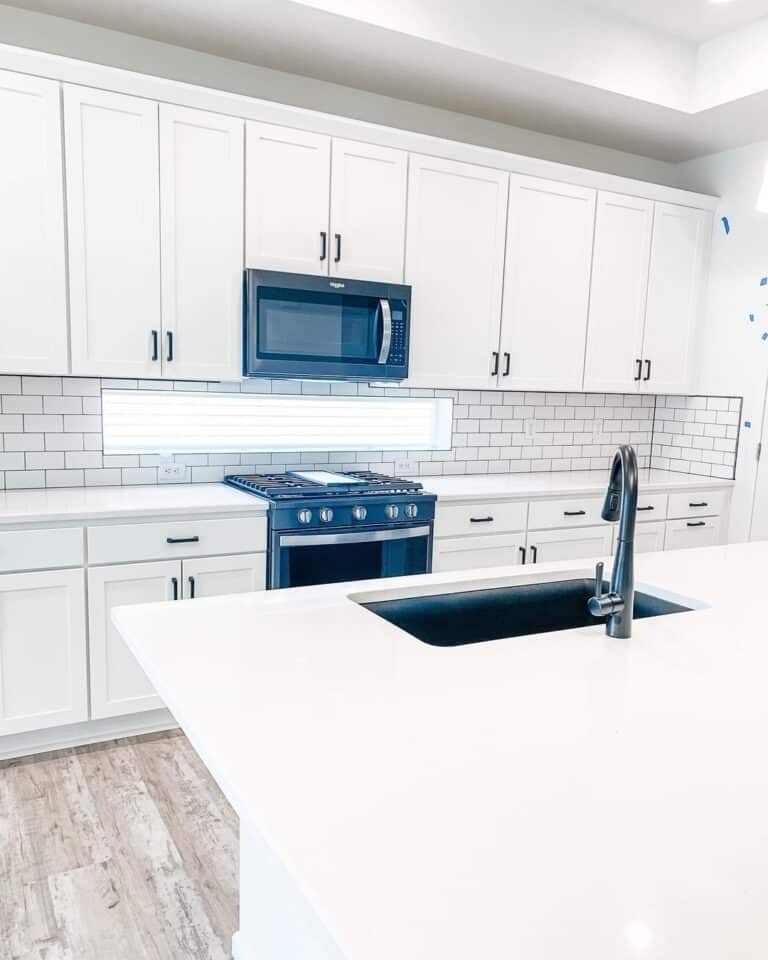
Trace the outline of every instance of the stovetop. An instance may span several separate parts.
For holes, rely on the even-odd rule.
[[[313,500],[320,498],[385,496],[402,495],[418,495],[422,493],[422,484],[417,481],[389,476],[369,471],[336,472],[308,470],[274,474],[228,475],[224,482],[234,487],[274,502]]]

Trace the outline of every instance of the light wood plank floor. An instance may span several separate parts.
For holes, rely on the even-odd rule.
[[[228,960],[233,930],[237,929],[238,820],[185,737],[179,731],[128,739],[0,764],[0,960]]]

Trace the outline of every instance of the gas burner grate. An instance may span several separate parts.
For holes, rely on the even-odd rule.
[[[354,490],[333,490],[323,484],[289,474],[266,474],[230,475],[224,478],[227,484],[250,493],[272,500],[295,500],[309,498],[349,496],[352,492],[355,496],[367,496],[389,492],[395,494],[415,494],[421,492],[422,486],[418,481],[402,479],[369,471],[350,471],[343,474],[352,480],[363,481],[363,484],[355,484]]]

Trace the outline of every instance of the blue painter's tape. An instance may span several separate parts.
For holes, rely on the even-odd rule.
[[[762,277],[760,280],[760,286],[764,286],[768,285],[768,277]]]
[[[744,427],[747,428],[751,428],[751,421],[749,420],[745,420],[744,423]]]
[[[728,219],[725,215],[721,219],[726,236],[730,233],[730,224]]]

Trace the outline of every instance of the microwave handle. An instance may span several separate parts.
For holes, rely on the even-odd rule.
[[[382,334],[381,347],[378,358],[378,364],[386,364],[388,359],[391,345],[392,331],[392,320],[390,304],[387,299],[380,299],[377,312],[381,311],[382,323]]]

